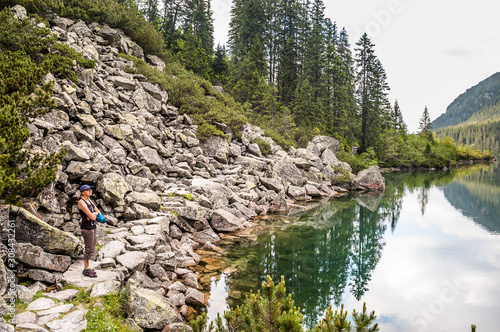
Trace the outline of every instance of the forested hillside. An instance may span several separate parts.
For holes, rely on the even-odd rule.
[[[494,154],[498,155],[500,152],[500,73],[497,73],[469,89],[449,105],[446,112],[431,123],[438,137],[447,136],[453,138],[457,144],[472,145],[482,150],[489,150]]]
[[[473,123],[481,121],[494,120],[500,119],[500,73],[496,73],[465,92],[455,99],[447,108],[446,112],[432,122],[432,127],[435,129],[466,123]]]
[[[376,54],[376,48],[366,33],[352,46],[347,30],[338,28],[330,18],[324,17],[324,0],[233,0],[228,45],[213,45],[213,21],[210,0],[21,0],[8,0],[0,3],[0,9],[17,4],[25,6],[32,15],[47,15],[51,12],[90,23],[98,21],[122,30],[145,51],[129,59],[134,61],[135,73],[144,75],[167,91],[174,106],[179,108],[179,112],[193,115],[200,139],[213,135],[226,136],[219,123],[227,124],[237,137],[243,123],[247,121],[264,129],[265,134],[286,149],[305,146],[316,134],[337,137],[341,143],[340,159],[351,164],[355,172],[374,164],[387,167],[439,167],[452,166],[458,159],[485,158],[482,154],[458,148],[448,140],[437,140],[427,131],[430,120],[426,117],[420,135],[408,135],[398,102],[389,102],[387,78],[384,67]],[[149,54],[157,55],[165,61],[166,67],[162,72],[152,71],[141,58]],[[212,85],[223,85],[224,94],[212,89]]]

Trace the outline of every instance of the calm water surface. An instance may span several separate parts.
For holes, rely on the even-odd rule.
[[[229,263],[238,269],[237,273],[222,276],[213,282],[208,310],[209,318],[239,303],[249,291],[258,289],[268,273],[276,282],[284,275],[287,289],[304,315],[304,327],[312,327],[323,315],[329,304],[338,308],[342,302],[348,310],[361,310],[364,301],[370,311],[375,310],[381,331],[470,331],[470,324],[476,324],[479,332],[500,331],[500,170],[498,163],[491,166],[476,166],[456,171],[385,174],[387,189],[383,195],[358,195],[334,199],[302,214],[280,218],[273,223],[278,225],[260,233],[257,241],[233,245],[228,252]]]

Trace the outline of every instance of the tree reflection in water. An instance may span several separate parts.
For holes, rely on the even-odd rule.
[[[344,291],[348,285],[356,298],[360,299],[367,290],[371,274],[381,256],[383,245],[383,235],[388,225],[395,225],[398,207],[394,202],[381,204],[382,196],[367,195],[354,197],[340,198],[305,213],[293,224],[283,228],[277,228],[269,233],[261,234],[256,243],[234,246],[227,256],[234,260],[239,272],[229,278],[230,294],[244,294],[248,291],[258,289],[265,276],[269,275],[275,280],[279,280],[281,275],[285,276],[287,289],[291,292],[296,303],[305,315],[304,325],[313,326],[331,303],[340,305]],[[243,297],[237,300],[230,299],[231,307],[242,302]]]

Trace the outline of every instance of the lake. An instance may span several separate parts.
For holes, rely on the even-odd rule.
[[[311,210],[292,216],[268,218],[264,227],[259,227],[257,240],[238,243],[227,249],[227,260],[238,272],[212,279],[208,313],[209,319],[239,303],[250,290],[256,291],[268,274],[277,282],[284,276],[287,288],[304,316],[303,327],[313,327],[330,305],[336,308],[342,303],[349,312],[361,310],[365,301],[369,311],[374,310],[381,331],[471,331],[470,325],[475,323],[478,332],[500,331],[500,169],[497,163],[492,165],[480,165],[449,171],[385,173],[387,189],[383,195],[360,194],[337,198],[319,204]]]

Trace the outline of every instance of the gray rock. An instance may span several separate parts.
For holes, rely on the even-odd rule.
[[[96,278],[90,278],[82,276],[83,266],[83,260],[79,260],[74,263],[71,266],[62,276],[62,283],[73,285],[77,287],[84,288],[90,290],[93,286],[95,284],[111,280],[113,281],[115,280],[120,281],[123,279],[123,275],[116,271],[112,271],[96,270],[97,276]],[[90,260],[90,268],[94,270],[98,263]]]
[[[283,159],[277,162],[273,167],[273,177],[281,179],[289,183],[294,186],[302,186],[305,181],[301,173],[294,163],[288,160]]]
[[[68,289],[54,293],[43,293],[42,295],[49,298],[56,299],[60,301],[70,301],[74,299],[77,294],[79,294],[79,290],[73,289]]]
[[[54,284],[58,282],[62,279],[62,274],[57,272],[52,273],[45,270],[33,269],[29,269],[28,272],[28,277],[33,280],[47,283],[52,284]]]
[[[127,312],[129,317],[133,319],[140,327],[148,329],[162,329],[167,325],[172,323],[181,322],[182,320],[168,299],[164,297],[155,291],[139,287],[135,285],[131,284],[129,288],[130,289],[127,301]]]
[[[16,324],[16,328],[19,330],[24,331],[43,332],[49,332],[49,331],[42,327],[36,324],[30,323],[23,323],[21,324]],[[10,331],[9,327],[4,330],[3,329],[0,331]],[[14,331],[14,327],[13,326],[11,331]],[[0,328],[2,327],[0,323]]]
[[[313,139],[310,143],[315,144],[319,151],[319,153],[323,153],[324,150],[328,149],[332,151],[335,155],[337,154],[340,146],[340,141],[335,138],[328,136],[317,136],[313,138]],[[309,146],[308,149],[309,151]]]
[[[306,191],[307,190],[302,187],[300,187],[292,186],[290,185],[287,190],[288,195],[294,199],[297,200],[306,200],[309,198],[310,200],[310,197],[307,196]]]
[[[74,32],[80,37],[90,37],[92,36],[92,32],[88,27],[85,22],[81,21],[83,20],[78,20],[76,23],[69,27],[68,32]]]
[[[52,332],[79,332],[87,328],[87,320],[84,318],[88,310],[84,309],[81,310],[77,310],[70,313],[66,315],[60,320],[56,320],[46,323],[46,325],[50,330]]]
[[[381,191],[385,190],[385,180],[380,171],[379,166],[373,166],[369,168],[361,171],[357,175],[354,180],[356,189],[360,190],[377,191]]]
[[[233,232],[243,227],[241,223],[237,217],[230,213],[221,209],[217,209],[219,210],[214,211],[211,219],[210,224],[214,230],[221,232]]]
[[[27,304],[33,301],[35,294],[35,292],[34,292],[25,286],[21,285],[16,285],[17,297],[18,299]]]
[[[111,76],[107,79],[116,87],[121,87],[125,89],[130,91],[134,91],[136,89],[137,85],[135,82],[125,77],[121,76]]]
[[[103,282],[93,285],[92,290],[90,296],[92,298],[96,297],[109,295],[114,294],[118,294],[120,289],[121,284],[119,281],[113,280]]]
[[[16,260],[30,267],[39,268],[52,271],[65,272],[69,267],[71,263],[71,257],[67,256],[59,255],[52,254],[44,252],[42,248],[28,243],[18,243],[16,247]]]
[[[30,303],[26,309],[26,310],[31,311],[37,311],[46,310],[52,308],[56,306],[56,302],[54,300],[43,297],[40,298]]]
[[[41,248],[46,252],[54,254],[61,254],[75,257],[81,252],[82,248],[79,241],[74,235],[64,232],[49,225],[22,208],[11,206],[11,212],[17,215],[16,222],[16,239],[18,243],[30,243]]]
[[[34,313],[30,311],[26,311],[16,315],[15,320],[17,326],[19,326],[19,324],[23,324],[27,323],[34,324],[37,322],[37,315]]]
[[[104,201],[113,205],[123,205],[123,199],[128,191],[130,191],[130,188],[128,184],[120,175],[113,173],[107,173],[102,176],[97,185],[97,189],[101,194]]]
[[[62,304],[49,309],[37,312],[37,315],[40,316],[46,316],[51,315],[64,313],[68,312],[74,308],[74,305],[72,304]]]
[[[183,293],[176,291],[169,291],[167,295],[167,296],[174,307],[179,307],[183,305],[185,305],[185,296]]]
[[[149,277],[144,273],[139,271],[135,271],[129,279],[129,280],[133,280],[138,286],[143,288],[155,290],[162,288],[162,286],[161,285],[156,283]]]
[[[99,252],[99,255],[103,258],[114,258],[121,254],[125,252],[125,245],[123,242],[119,241],[111,241],[104,245]]]
[[[63,145],[67,150],[67,151],[64,157],[66,161],[86,161],[90,159],[90,157],[85,150],[82,149],[74,145],[70,142],[68,141],[64,141]]]
[[[154,55],[147,55],[146,57],[151,64],[156,67],[157,67],[158,70],[162,71],[164,70],[166,66],[164,61],[159,57]],[[163,102],[166,103],[166,100]]]
[[[186,292],[186,297],[185,302],[196,307],[201,307],[205,305],[205,301],[204,294],[198,290],[193,288],[188,288]]]
[[[115,147],[117,148],[110,149],[106,157],[110,160],[109,161],[115,164],[123,165],[126,164],[127,158],[127,154],[125,150],[121,147]]]
[[[27,12],[25,8],[19,5],[14,5],[10,10],[13,15],[19,20],[24,20],[26,17],[27,19]]]
[[[117,125],[109,125],[104,127],[104,132],[111,137],[114,138],[118,140],[122,140],[128,137],[132,136],[133,133],[130,125],[123,124],[119,124]]]
[[[129,183],[132,188],[133,191],[142,192],[151,185],[151,180],[145,178],[132,175],[127,175],[125,179],[127,183]]]
[[[226,164],[228,163],[228,159],[230,152],[229,145],[227,141],[224,137],[216,136],[211,136],[199,145],[203,151],[205,156],[212,157],[218,161],[222,163]]]
[[[157,151],[151,148],[146,146],[137,150],[137,153],[142,163],[148,167],[153,171],[157,170],[163,167],[163,161],[159,156]]]
[[[280,180],[275,178],[271,178],[261,177],[260,180],[260,181],[267,189],[277,192],[283,191],[284,187]]]
[[[80,178],[90,171],[92,167],[92,164],[87,162],[71,161],[67,168],[66,167],[66,172],[72,180],[79,178]]]
[[[133,94],[132,99],[137,107],[140,109],[144,109],[154,114],[159,112],[161,109],[161,102],[153,97],[142,89],[137,89]]]
[[[147,207],[153,210],[157,210],[160,208],[161,204],[161,200],[159,196],[155,193],[146,193],[132,192],[126,196],[125,200],[128,204],[133,202]]]
[[[251,143],[247,148],[249,153],[250,153],[259,157],[263,157],[263,156],[260,149],[259,145],[255,143]]]
[[[124,266],[131,271],[143,270],[146,266],[146,259],[148,255],[147,253],[143,252],[135,251],[131,251],[133,252],[126,252],[125,254],[117,256],[116,258],[119,263]]]

